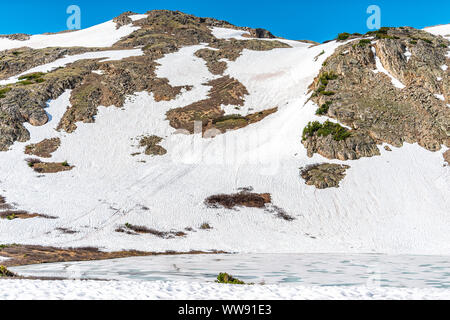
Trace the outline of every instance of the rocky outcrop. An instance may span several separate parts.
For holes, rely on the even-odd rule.
[[[308,156],[311,157],[316,153],[317,153],[329,159],[336,159],[344,161],[351,160],[356,160],[365,157],[371,157],[380,155],[379,149],[374,140],[369,136],[358,133],[354,133],[349,137],[344,140],[336,141],[331,135],[325,136],[321,136],[315,135],[304,140],[303,143],[307,150]]]
[[[154,135],[150,136],[146,136],[141,138],[139,142],[140,147],[144,147],[145,149],[145,155],[160,156],[167,154],[167,150],[163,148],[160,144],[163,140],[162,138]]]
[[[18,33],[16,34],[4,35],[0,35],[0,38],[9,39],[9,40],[24,41],[29,40],[31,36],[27,34],[22,33]]]
[[[82,82],[83,78],[97,68],[97,61],[83,60],[72,64],[65,68],[58,69],[50,73],[43,75],[39,83],[28,81],[25,83],[17,83],[9,86],[7,91],[0,98],[0,151],[6,151],[15,141],[26,142],[29,138],[29,133],[22,124],[28,122],[33,125],[39,126],[47,123],[48,117],[44,109],[47,105],[48,101],[58,98],[65,90],[74,88]]]
[[[443,154],[444,160],[448,163],[446,164],[450,165],[450,150],[448,150]]]
[[[340,182],[346,177],[346,171],[351,167],[346,165],[328,164],[315,164],[301,169],[301,176],[305,181],[306,185],[314,186],[318,189],[334,188],[338,188]]]
[[[375,148],[374,143],[379,144],[386,143],[400,148],[404,142],[418,144],[431,151],[440,150],[443,144],[449,146],[450,142],[450,109],[435,95],[442,94],[448,101],[449,93],[450,74],[441,67],[448,62],[446,55],[450,42],[441,37],[437,37],[422,31],[409,28],[384,28],[378,33],[371,33],[364,37],[375,36],[375,39],[358,39],[338,48],[334,54],[326,60],[320,74],[311,87],[315,92],[312,98],[321,107],[318,113],[335,119],[352,128],[352,137],[344,142],[335,143],[328,138],[314,138],[303,140],[310,156],[316,152],[330,159],[356,159],[380,154]],[[391,78],[377,69],[377,58],[390,74],[406,87],[400,88],[394,86]],[[350,154],[345,150],[354,150]]]
[[[7,79],[11,77],[22,73],[35,67],[45,64],[53,62],[68,55],[74,55],[92,51],[97,51],[100,49],[90,48],[55,48],[33,49],[25,47],[22,48],[0,51],[0,79]]]

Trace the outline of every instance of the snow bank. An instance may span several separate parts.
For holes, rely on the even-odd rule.
[[[445,24],[447,25],[441,25],[430,27],[424,28],[424,30],[432,34],[436,35],[440,35],[448,39],[450,39],[450,24]]]
[[[368,300],[439,299],[443,300],[450,299],[450,290],[428,289],[371,288],[362,287],[294,287],[270,285],[266,286],[254,285],[250,286],[230,285],[223,285],[211,283],[165,282],[134,282],[104,281],[61,281],[17,280],[0,280],[0,300],[133,300],[263,300],[267,299],[274,300]]]
[[[56,34],[44,35],[34,35],[27,41],[12,40],[5,38],[0,39],[0,50],[5,50],[23,47],[29,47],[35,49],[40,49],[48,47],[109,47],[124,37],[139,29],[139,27],[135,27],[130,24],[117,29],[116,28],[116,23],[111,20],[107,22],[85,29],[77,31]]]

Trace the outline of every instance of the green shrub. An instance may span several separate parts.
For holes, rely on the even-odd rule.
[[[220,273],[217,278],[217,283],[226,284],[230,284],[243,285],[246,283],[238,279],[234,278],[230,275],[226,273]]]
[[[366,45],[371,44],[371,40],[367,39],[361,39],[358,45],[361,47],[365,47]]]
[[[15,277],[16,275],[12,272],[8,270],[5,266],[1,265],[0,266],[0,277]]]
[[[37,73],[33,73],[25,75],[19,77],[18,80],[21,80],[17,83],[24,85],[30,85],[36,83],[41,83],[45,81],[45,79],[41,78],[46,74],[41,72],[35,72]]]
[[[12,89],[9,87],[4,87],[6,88],[1,88],[0,91],[0,99],[4,98],[6,96],[6,92],[7,93]]]
[[[34,82],[29,80],[22,80],[24,81],[19,81],[18,84],[25,85],[29,85],[34,84]]]
[[[350,36],[350,34],[348,33],[340,33],[338,36],[338,40],[342,41],[347,40]]]
[[[327,83],[331,80],[335,80],[339,77],[332,71],[328,72],[325,72],[321,74],[319,79],[321,83],[325,86],[329,84]]]
[[[327,101],[324,105],[323,103],[316,112],[316,115],[324,115],[328,113],[329,109],[329,108],[332,103],[331,101]]]
[[[22,80],[35,80],[40,78],[46,74],[41,72],[35,72],[37,73],[33,73],[21,76],[17,79]]]
[[[317,121],[309,123],[305,128],[303,132],[303,140],[305,140],[309,137],[316,135],[320,137],[325,137],[332,134],[334,141],[342,141],[346,139],[351,136],[351,132],[347,130],[347,129],[336,123],[331,122],[327,120],[326,122],[322,124]]]

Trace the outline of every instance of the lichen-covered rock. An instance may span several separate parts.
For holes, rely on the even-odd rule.
[[[301,169],[301,175],[307,185],[314,186],[319,189],[333,188],[331,187],[337,188],[339,187],[339,183],[345,178],[346,174],[346,170],[351,167],[346,165],[328,164],[315,164]]]

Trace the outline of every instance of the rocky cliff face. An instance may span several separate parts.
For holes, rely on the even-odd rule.
[[[374,156],[380,154],[375,144],[386,143],[400,148],[404,142],[415,143],[431,151],[440,150],[442,145],[450,146],[450,109],[447,105],[450,100],[450,72],[444,67],[449,61],[447,53],[450,42],[442,37],[437,37],[426,32],[409,28],[384,28],[377,32],[369,34],[343,45],[325,62],[320,74],[311,87],[315,92],[312,99],[320,106],[318,113],[335,119],[351,128],[351,135],[342,141],[335,141],[328,136],[313,134],[302,141],[310,154],[318,153],[328,158],[344,160]]]

